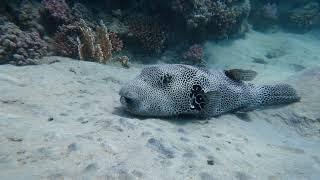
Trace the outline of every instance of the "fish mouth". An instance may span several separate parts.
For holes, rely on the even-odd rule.
[[[120,99],[121,104],[127,107],[133,104],[133,99],[130,98],[125,96],[121,96]]]
[[[139,115],[139,114],[136,108],[137,108],[137,105],[135,101],[131,98],[125,96],[121,96],[120,99],[120,101],[123,107],[123,110],[133,115]]]

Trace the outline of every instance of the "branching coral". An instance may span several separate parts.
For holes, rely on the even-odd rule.
[[[93,31],[91,27],[89,27],[85,21],[81,19],[80,21],[72,24],[68,25],[61,26],[55,36],[56,48],[57,52],[61,55],[77,58],[84,60],[97,61],[95,62],[105,63],[111,60],[113,53],[119,51],[123,48],[123,44],[121,40],[117,36],[114,32],[109,32],[103,22],[101,21],[99,26],[95,27],[96,31]]]
[[[95,42],[95,37],[94,33],[90,27],[88,26],[87,25],[84,20],[79,21],[81,22],[79,28],[80,32],[80,36],[77,36],[77,42],[79,57],[82,60],[94,60],[96,55]]]
[[[106,27],[101,20],[100,25],[100,27],[99,25],[96,29],[96,37],[94,36],[92,37],[93,41],[92,43],[93,43],[91,48],[93,48],[96,53],[97,54],[93,54],[93,59],[98,59],[100,63],[105,63],[112,58],[112,49],[113,51],[112,43],[110,39],[108,31]],[[89,42],[90,44],[91,46],[91,42]]]

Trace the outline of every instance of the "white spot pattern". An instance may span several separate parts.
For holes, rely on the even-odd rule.
[[[288,85],[284,84],[258,86],[233,80],[227,77],[223,71],[210,72],[204,69],[187,65],[175,64],[166,64],[162,65],[152,65],[143,69],[140,75],[121,88],[119,95],[126,99],[126,102],[121,101],[128,111],[134,114],[144,116],[172,116],[186,114],[192,114],[206,117],[211,116],[216,116],[227,112],[239,110],[251,110],[260,106],[280,104],[294,102],[300,100],[294,89]],[[211,97],[216,94],[215,98]]]

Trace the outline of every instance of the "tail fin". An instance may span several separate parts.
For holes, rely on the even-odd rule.
[[[291,86],[287,84],[277,84],[275,85],[267,85],[257,86],[253,89],[255,89],[256,103],[257,106],[261,106],[278,105],[291,103],[295,102],[300,101],[300,98],[297,94],[295,89]]]

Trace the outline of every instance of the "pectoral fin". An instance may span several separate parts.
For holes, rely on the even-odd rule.
[[[257,72],[251,70],[235,69],[230,69],[232,70],[227,70],[225,71],[225,75],[231,79],[237,81],[250,81],[254,79],[256,77],[257,73]]]
[[[210,91],[205,93],[205,101],[206,105],[204,109],[203,110],[205,114],[210,116],[214,116],[219,108],[220,103],[221,99],[221,93],[218,91]]]

